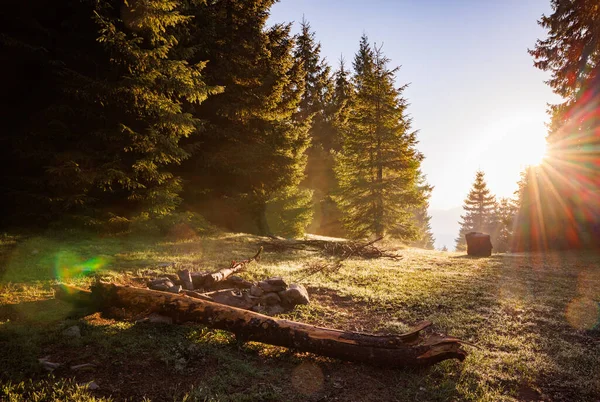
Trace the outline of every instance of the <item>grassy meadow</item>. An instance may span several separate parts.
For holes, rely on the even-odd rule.
[[[391,370],[350,363],[257,343],[237,344],[232,334],[198,325],[165,325],[113,320],[98,313],[82,317],[68,305],[54,299],[51,286],[59,281],[86,286],[97,278],[125,284],[142,284],[146,278],[186,267],[200,271],[216,269],[253,255],[264,238],[243,234],[225,234],[180,240],[116,236],[50,235],[33,237],[3,235],[0,240],[0,400],[19,401],[71,400],[76,401],[130,400],[181,401],[596,401],[600,400],[600,308],[600,255],[580,253],[548,254],[498,254],[488,258],[471,258],[459,253],[417,250],[389,243],[384,246],[401,257],[397,259],[347,259],[339,269],[328,268],[329,259],[315,251],[266,249],[260,262],[251,264],[241,276],[252,281],[275,275],[306,286],[312,302],[280,317],[347,330],[381,333],[401,333],[422,319],[434,322],[430,331],[445,333],[475,343],[480,349],[466,346],[470,354],[464,362],[447,361],[423,370]],[[40,357],[62,365],[50,374],[40,366]],[[82,337],[65,337],[64,329],[78,324]],[[72,370],[69,366],[90,363],[95,366],[87,370]],[[87,386],[92,381],[99,387],[94,391]]]

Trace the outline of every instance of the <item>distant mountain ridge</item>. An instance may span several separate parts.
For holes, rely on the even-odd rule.
[[[455,240],[459,232],[460,224],[459,226],[460,216],[464,210],[460,205],[449,209],[430,209],[429,213],[431,217],[431,221],[430,221],[433,234],[435,238],[435,248],[440,249],[446,246],[448,250],[453,251],[455,246]]]

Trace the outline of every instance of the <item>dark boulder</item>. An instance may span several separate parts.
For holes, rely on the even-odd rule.
[[[467,244],[467,254],[471,256],[487,257],[491,256],[493,247],[491,242],[490,235],[488,234],[477,232],[470,232],[465,235],[466,240]]]

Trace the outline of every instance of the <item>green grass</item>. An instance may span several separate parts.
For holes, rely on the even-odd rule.
[[[251,281],[275,274],[307,286],[313,301],[281,317],[342,329],[373,332],[400,333],[424,318],[435,323],[433,331],[446,333],[477,344],[481,349],[467,347],[470,353],[465,362],[447,361],[425,370],[390,370],[343,362],[256,343],[238,345],[231,334],[195,325],[171,326],[117,321],[95,314],[85,317],[64,303],[54,300],[51,286],[60,280],[84,286],[99,278],[124,283],[141,283],[143,278],[185,267],[198,271],[213,270],[254,254],[262,238],[241,234],[223,234],[213,237],[168,241],[147,238],[74,236],[0,237],[0,260],[3,266],[0,292],[0,400],[112,400],[258,401],[353,400],[362,401],[450,401],[454,400],[495,401],[555,400],[560,401],[597,401],[600,394],[600,308],[600,256],[587,253],[496,255],[490,258],[474,259],[458,254],[399,248],[400,260],[364,260],[356,258],[344,262],[339,270],[326,270],[309,276],[315,267],[331,262],[318,254],[305,251],[264,252],[261,263],[251,265],[242,275]],[[50,377],[39,365],[38,359],[44,357],[62,364]],[[79,324],[83,337],[75,339],[62,336],[63,329]],[[97,368],[79,373],[70,369],[70,365],[93,363]],[[94,380],[101,388],[93,392],[81,385]]]

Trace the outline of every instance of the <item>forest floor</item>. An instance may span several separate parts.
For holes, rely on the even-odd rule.
[[[600,309],[600,256],[595,254],[500,254],[487,258],[470,258],[460,253],[428,251],[389,246],[401,259],[347,259],[339,269],[318,270],[329,260],[318,253],[299,250],[264,251],[261,262],[251,264],[241,276],[253,280],[278,275],[289,281],[307,286],[312,302],[281,317],[339,329],[380,333],[400,333],[421,320],[433,321],[433,329],[477,344],[480,349],[465,346],[470,354],[464,362],[447,361],[422,370],[391,370],[350,363],[252,342],[239,346],[231,334],[199,325],[171,325],[116,321],[97,314],[76,318],[68,305],[53,298],[52,287],[58,280],[83,286],[92,283],[92,276],[120,283],[130,283],[133,279],[177,270],[178,266],[196,266],[198,270],[213,270],[253,255],[264,238],[242,234],[221,234],[210,237],[176,241],[122,237],[57,236],[21,237],[2,236],[0,249],[0,400],[69,400],[78,401],[119,400],[186,401],[465,401],[600,401]],[[63,365],[50,374],[45,372],[38,361],[41,357]],[[82,337],[65,337],[64,330],[78,324]],[[96,366],[89,370],[71,371],[70,366],[87,363]],[[73,269],[86,272],[88,277],[73,277]],[[94,390],[78,385],[93,382],[100,388]]]

